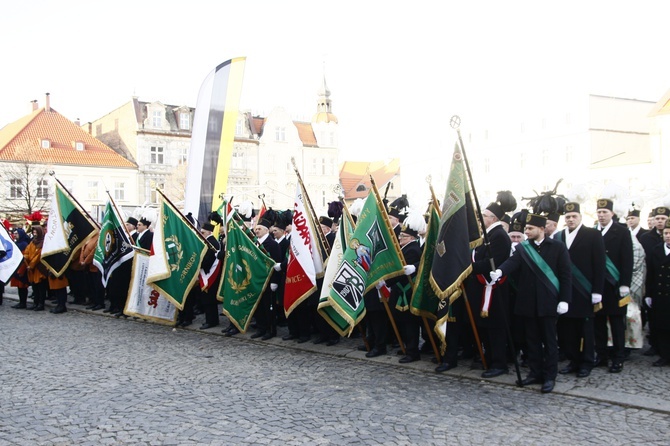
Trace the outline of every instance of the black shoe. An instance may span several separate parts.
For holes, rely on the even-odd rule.
[[[371,351],[367,352],[365,356],[368,358],[372,358],[384,355],[387,353],[386,350],[378,350],[377,348],[373,348]]]
[[[541,388],[541,393],[549,393],[553,391],[555,385],[555,381],[553,380],[546,380],[543,384]]]
[[[67,312],[67,308],[64,306],[57,306],[49,311],[51,312],[49,313],[56,314],[60,314],[66,312]]]
[[[95,304],[91,304],[87,306],[86,305],[85,309],[90,310],[91,310],[96,306],[98,305]]]
[[[623,369],[623,364],[621,363],[614,363],[610,366],[609,371],[609,373],[620,373]]]
[[[117,318],[119,318],[124,315],[123,311],[119,311],[113,314],[113,316]]]
[[[282,337],[282,340],[286,341],[293,340],[297,339],[299,337],[297,336],[289,333],[289,334]]]
[[[527,377],[521,381],[521,385],[524,386],[535,384],[540,384],[543,382],[538,378],[533,376],[529,376]]]
[[[18,303],[18,304],[11,306],[11,308],[16,309],[26,309],[27,307],[28,306],[24,303]]]
[[[435,372],[441,373],[452,369],[458,366],[454,363],[442,362],[435,368]]]
[[[179,326],[184,327],[190,326],[192,323],[192,321],[182,321],[179,325]]]
[[[327,341],[326,344],[328,346],[332,346],[337,345],[340,341],[340,339],[338,338],[334,339],[332,339]]]
[[[483,372],[481,375],[482,378],[491,378],[503,375],[503,374],[507,374],[510,372],[506,369],[491,368]]]
[[[297,342],[298,344],[302,344],[309,341],[311,338],[308,336],[304,336],[306,337],[302,337],[298,338]]]
[[[211,324],[205,323],[199,327],[200,330],[204,330],[218,326],[218,324]]]
[[[576,375],[579,378],[584,378],[589,376],[591,372],[591,370],[582,368],[581,370],[580,368]]]
[[[44,305],[42,304],[41,304],[37,306],[32,310],[37,311],[44,311],[45,309]]]
[[[578,371],[578,367],[571,363],[569,365],[559,370],[558,374],[567,374],[574,373]]]
[[[112,313],[113,309],[110,307],[111,308],[107,308],[102,312],[105,313]],[[114,312],[116,312],[115,310]]]
[[[606,367],[608,366],[608,362],[606,358],[599,358],[599,357],[595,359],[594,363],[594,367]]]
[[[92,311],[96,311],[102,309],[103,309],[106,307],[102,304],[97,304],[91,308]]]
[[[326,340],[324,337],[320,336],[318,336],[313,342],[313,344],[321,344],[327,341]]]
[[[418,361],[420,360],[420,356],[416,356],[406,355],[401,358],[400,358],[398,362],[401,363],[409,363],[413,362]]]
[[[223,332],[226,337],[230,337],[240,333],[240,331],[234,326],[232,326],[232,327],[226,330],[223,330]]]
[[[670,364],[670,361],[667,360],[663,358],[662,358],[652,363],[652,366],[659,367],[665,366]]]
[[[268,340],[276,336],[277,335],[270,332],[269,332],[267,333],[261,337],[261,340]]]
[[[656,349],[652,346],[651,345],[644,353],[643,351],[643,356],[656,356],[657,354],[657,353]]]
[[[357,346],[357,350],[359,351],[363,351],[367,352],[368,350],[368,349],[365,344]]]
[[[249,338],[254,339],[255,339],[263,337],[267,334],[266,333],[265,331],[257,331]]]

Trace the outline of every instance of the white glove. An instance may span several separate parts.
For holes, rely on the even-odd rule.
[[[630,293],[630,288],[627,286],[621,286],[620,285],[619,290],[620,297],[624,297],[629,295]]]
[[[280,270],[281,272],[281,264],[279,263],[275,263],[273,267],[275,271],[279,272]]]
[[[568,309],[568,303],[566,302],[559,302],[557,308],[557,313],[560,315],[567,313]]]
[[[404,273],[405,275],[409,275],[413,274],[416,270],[416,267],[413,265],[406,265],[404,266],[403,267]]]
[[[380,280],[375,286],[376,289],[378,290],[382,288],[382,287],[386,285],[384,280]]]
[[[602,300],[602,295],[597,293],[592,293],[592,304],[594,305],[600,303]]]
[[[652,307],[652,298],[650,297],[645,297],[644,302],[645,300],[646,305],[650,308]]]
[[[501,270],[499,269],[494,270],[496,271],[491,271],[490,273],[490,277],[493,282],[495,282],[499,280],[502,275],[503,275]]]
[[[278,284],[274,283],[271,283],[270,286],[271,291],[275,292],[278,288]]]

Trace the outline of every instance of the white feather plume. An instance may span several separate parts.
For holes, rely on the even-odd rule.
[[[569,201],[574,202],[581,204],[585,204],[589,200],[590,194],[589,187],[585,184],[577,184],[571,188],[565,196]]]
[[[237,210],[238,213],[245,218],[250,219],[253,215],[253,203],[249,201],[245,201],[245,202],[240,203]]]
[[[414,230],[414,231],[421,232],[425,231],[426,227],[426,223],[423,214],[415,211],[411,211],[407,216],[403,222],[402,226],[407,227]]]
[[[357,198],[349,207],[349,213],[353,216],[354,216],[358,217],[363,208],[365,201],[361,198]]]

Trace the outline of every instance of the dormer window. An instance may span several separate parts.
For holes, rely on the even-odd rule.
[[[86,148],[83,142],[79,141],[76,142],[75,143],[75,149],[78,151],[82,151]]]
[[[46,139],[42,139],[41,142],[41,148],[46,149],[47,149],[51,148],[51,144],[50,140]]]
[[[179,126],[181,130],[189,130],[190,128],[190,114],[186,112],[183,112],[179,114]]]
[[[276,127],[275,129],[276,141],[286,141],[286,128],[284,127]]]
[[[152,114],[152,126],[156,128],[158,128],[162,127],[162,112],[157,110],[154,110]]]

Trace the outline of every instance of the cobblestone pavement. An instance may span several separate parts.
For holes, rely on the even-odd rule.
[[[62,315],[9,309],[9,299],[0,308],[0,375],[3,381],[0,396],[0,446],[14,444],[157,444],[275,444],[279,445],[322,444],[442,445],[447,444],[629,444],[635,441],[650,444],[669,444],[670,412],[667,400],[670,369],[651,367],[648,358],[635,354],[618,376],[597,368],[587,380],[560,376],[555,393],[542,395],[537,386],[522,389],[513,385],[513,374],[487,381],[479,378],[480,372],[463,365],[444,374],[436,374],[429,359],[400,366],[394,353],[370,360],[355,348],[361,339],[347,339],[332,347],[274,339],[259,343],[245,335],[224,338],[219,327],[207,330],[179,329],[72,309]]]

